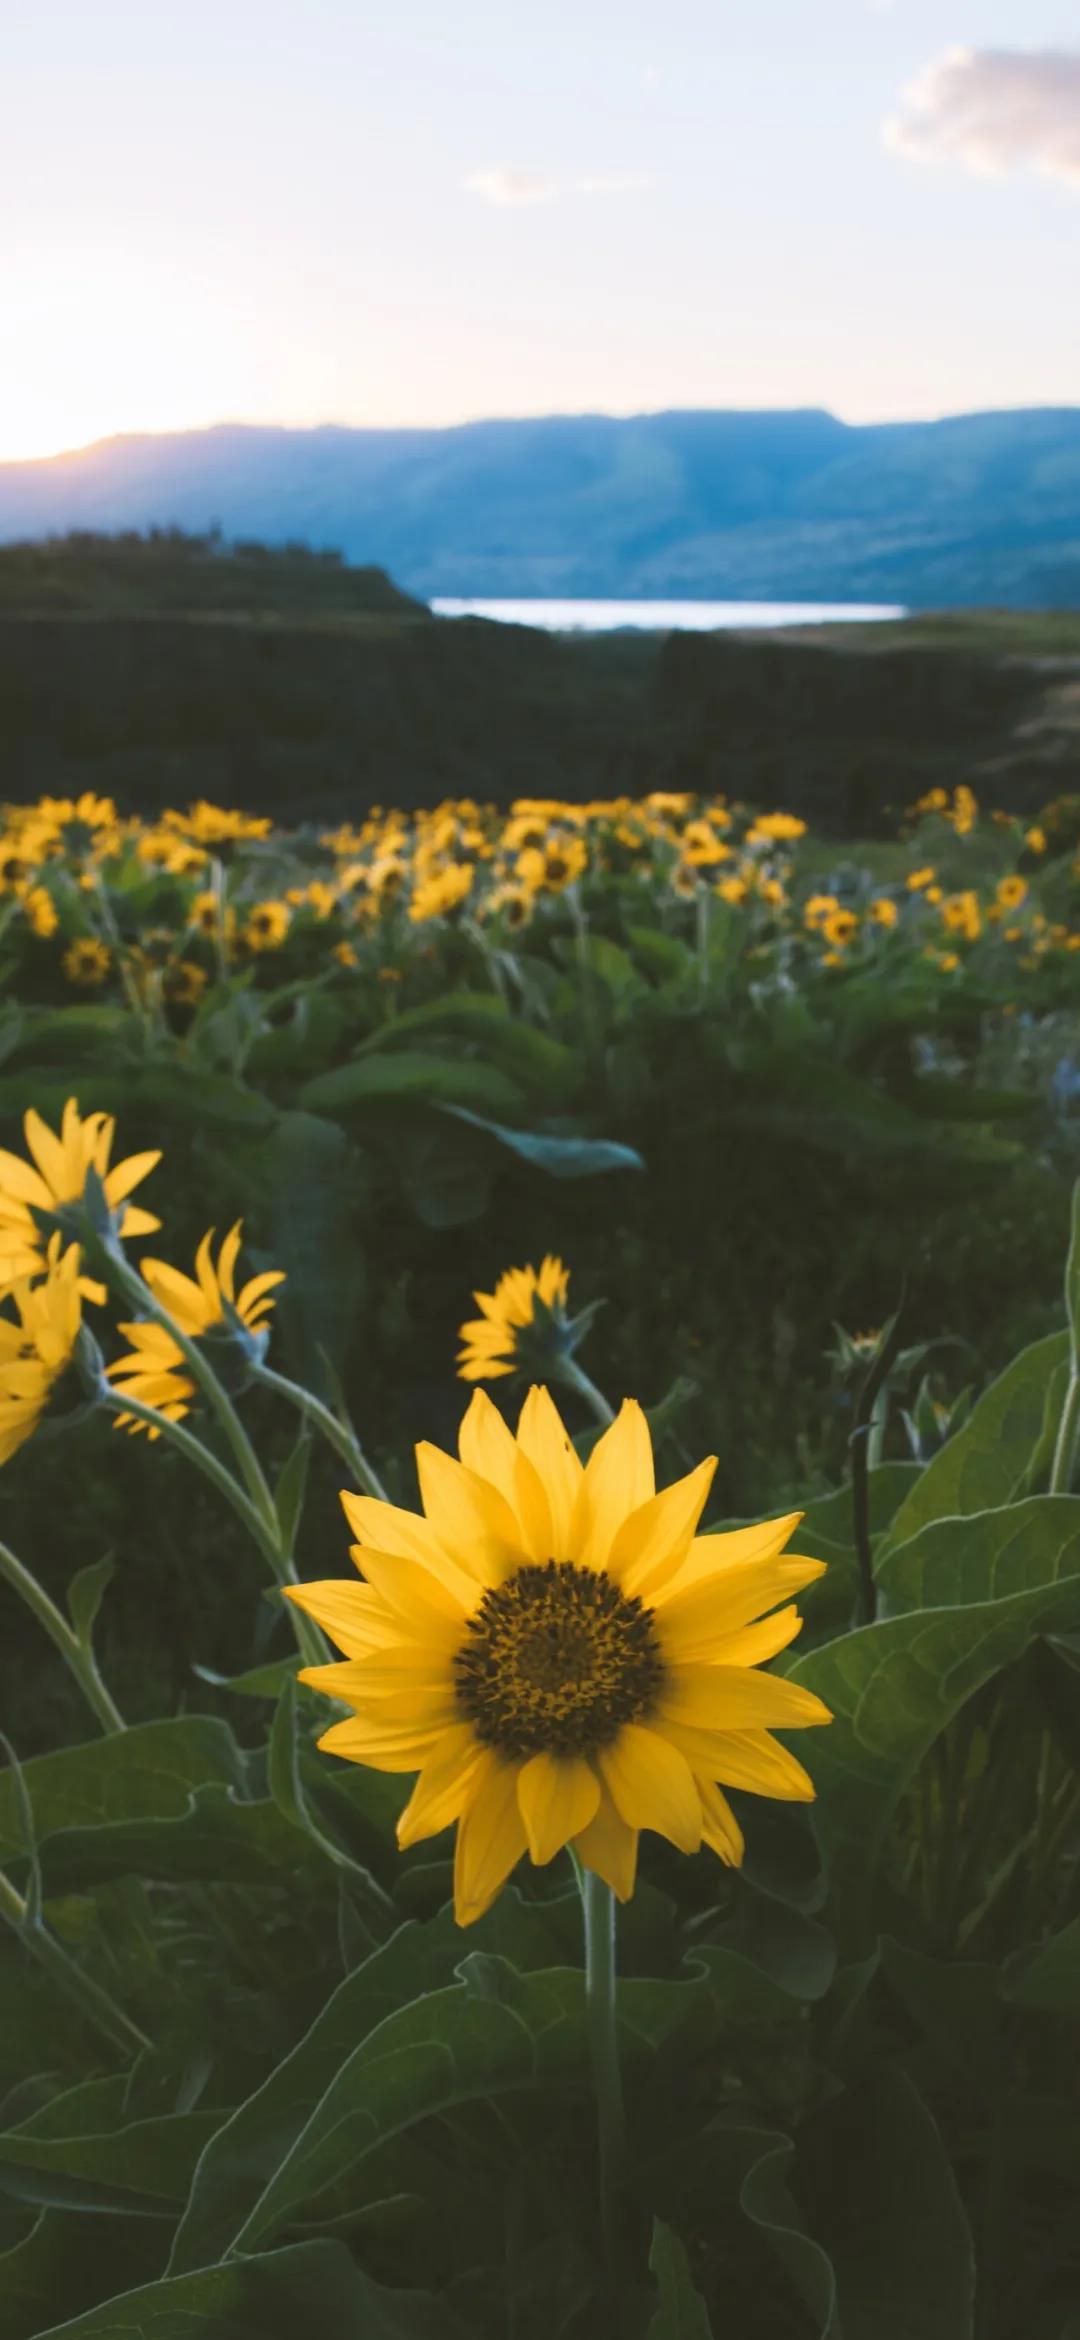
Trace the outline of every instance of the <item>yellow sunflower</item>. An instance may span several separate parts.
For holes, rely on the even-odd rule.
[[[536,1322],[538,1305],[550,1317],[563,1318],[569,1287],[569,1272],[556,1256],[546,1255],[538,1272],[530,1265],[505,1271],[491,1295],[477,1292],[472,1295],[483,1314],[458,1328],[462,1346],[457,1359],[458,1376],[465,1381],[479,1381],[514,1373],[519,1363],[520,1336]]]
[[[71,1244],[61,1256],[61,1235],[56,1232],[48,1243],[45,1278],[32,1284],[20,1279],[10,1291],[18,1322],[0,1314],[0,1463],[4,1463],[33,1435],[49,1405],[56,1387],[71,1362],[81,1323],[80,1254],[77,1246]]]
[[[233,1318],[249,1333],[256,1333],[275,1304],[269,1294],[284,1280],[284,1271],[267,1270],[253,1277],[236,1292],[235,1271],[242,1240],[242,1222],[237,1222],[221,1243],[216,1264],[213,1257],[214,1230],[207,1231],[198,1248],[193,1279],[160,1260],[145,1258],[139,1269],[155,1298],[167,1309],[182,1332],[192,1339],[215,1335],[226,1338],[235,1328]],[[196,1388],[182,1351],[166,1327],[152,1320],[123,1323],[119,1328],[133,1345],[129,1353],[112,1362],[105,1370],[119,1393],[154,1408],[171,1420],[180,1420],[189,1410]],[[132,1417],[117,1416],[118,1426],[139,1430],[146,1426]]]
[[[823,1573],[823,1562],[783,1553],[799,1514],[724,1534],[696,1535],[716,1464],[714,1457],[658,1495],[648,1425],[639,1404],[628,1400],[582,1466],[547,1389],[531,1389],[514,1436],[484,1392],[476,1391],[461,1428],[458,1460],[425,1443],[416,1450],[424,1517],[351,1493],[342,1497],[366,1583],[335,1580],[286,1588],[344,1650],[344,1662],[307,1669],[300,1678],[354,1709],[321,1737],[320,1746],[358,1764],[420,1775],[397,1828],[404,1847],[457,1823],[454,1908],[462,1926],[483,1915],[526,1850],[542,1866],[567,1846],[623,1900],[634,1890],[639,1831],[655,1830],[688,1854],[707,1843],[728,1866],[742,1861],[743,1835],[719,1783],[782,1799],[811,1800],[810,1776],[770,1732],[830,1721],[822,1701],[798,1684],[754,1671],[790,1643],[802,1622],[787,1597]]]
[[[61,959],[62,971],[71,983],[84,988],[94,988],[103,983],[111,968],[111,952],[105,944],[93,937],[75,938],[67,947]]]
[[[66,1206],[76,1205],[83,1196],[88,1173],[94,1170],[101,1183],[119,1235],[125,1240],[155,1231],[161,1222],[147,1211],[127,1203],[126,1198],[162,1158],[157,1150],[139,1153],[109,1168],[115,1125],[114,1118],[98,1111],[82,1118],[74,1098],[65,1103],[60,1133],[52,1132],[33,1108],[24,1117],[25,1139],[31,1162],[0,1148],[0,1289],[42,1272],[52,1222]],[[84,1295],[103,1299],[105,1293],[84,1283]]]

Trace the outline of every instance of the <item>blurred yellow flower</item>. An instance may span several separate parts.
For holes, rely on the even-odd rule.
[[[1003,909],[1015,909],[1021,906],[1028,896],[1027,882],[1020,875],[1011,875],[1003,878],[998,882],[996,889],[996,900]]]
[[[107,946],[95,938],[84,937],[75,939],[66,947],[61,960],[62,971],[70,982],[80,987],[93,988],[101,985],[107,977],[111,966],[111,954]]]
[[[235,1272],[242,1241],[242,1221],[236,1223],[221,1243],[216,1264],[213,1257],[214,1230],[208,1231],[197,1248],[194,1279],[155,1258],[143,1258],[139,1270],[153,1295],[170,1314],[182,1333],[192,1339],[219,1336],[224,1339],[239,1329],[234,1320],[248,1333],[257,1333],[275,1304],[270,1295],[285,1280],[284,1271],[266,1270],[254,1276],[236,1292]],[[178,1421],[188,1410],[196,1389],[185,1357],[167,1328],[149,1319],[124,1323],[118,1328],[133,1344],[128,1354],[112,1362],[105,1370],[120,1396],[133,1398]],[[117,1426],[138,1430],[147,1427],[133,1417],[117,1416]]]
[[[899,911],[895,900],[887,896],[874,897],[869,906],[869,915],[872,921],[886,929],[892,929],[898,924]]]
[[[54,1222],[64,1207],[77,1204],[83,1196],[88,1173],[93,1170],[103,1185],[105,1198],[124,1241],[157,1230],[160,1220],[125,1199],[161,1160],[160,1150],[141,1152],[109,1168],[116,1121],[100,1111],[83,1118],[74,1099],[66,1102],[59,1134],[52,1132],[33,1108],[26,1113],[23,1128],[31,1162],[0,1149],[0,1290],[22,1277],[41,1272]]]
[[[459,1336],[463,1344],[457,1360],[459,1377],[470,1382],[507,1375],[515,1371],[521,1333],[535,1322],[538,1307],[560,1318],[565,1310],[569,1285],[569,1272],[558,1257],[546,1255],[538,1272],[530,1265],[505,1271],[491,1294],[476,1292],[473,1296],[482,1313],[480,1318],[461,1325]]]
[[[42,939],[47,939],[55,933],[59,925],[59,916],[51,895],[45,887],[35,886],[24,894],[22,904],[23,912],[34,934]]]
[[[61,1252],[62,1237],[58,1232],[51,1237],[46,1251],[44,1279],[32,1283],[21,1278],[10,1289],[18,1321],[0,1313],[0,1463],[6,1462],[36,1431],[72,1358],[81,1325],[80,1252],[75,1244]]]
[[[273,899],[256,903],[249,912],[241,929],[241,939],[247,949],[255,953],[270,952],[279,948],[287,935],[290,924],[290,912],[286,902]]]

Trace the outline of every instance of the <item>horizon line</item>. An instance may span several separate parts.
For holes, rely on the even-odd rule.
[[[851,433],[896,428],[933,428],[953,422],[1027,415],[1080,415],[1080,401],[949,409],[929,415],[889,415],[855,422],[822,404],[762,405],[668,405],[619,410],[585,406],[571,409],[547,409],[515,414],[482,414],[440,422],[366,423],[329,418],[305,422],[257,420],[228,416],[209,422],[117,431],[35,455],[0,457],[0,472],[60,463],[107,448],[151,441],[206,437],[224,432],[264,433],[296,436],[329,433],[372,436],[445,434],[487,428],[535,423],[627,422],[656,420],[671,416],[777,417],[818,416]]]

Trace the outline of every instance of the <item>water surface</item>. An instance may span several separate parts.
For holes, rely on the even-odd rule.
[[[766,628],[842,622],[872,622],[901,618],[908,613],[901,605],[716,601],[560,599],[510,599],[435,597],[430,604],[436,616],[475,617],[557,631],[607,631],[626,628],[654,631]]]

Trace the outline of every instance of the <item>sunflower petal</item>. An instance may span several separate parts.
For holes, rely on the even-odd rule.
[[[427,1441],[416,1446],[416,1464],[425,1517],[435,1528],[444,1547],[463,1572],[485,1587],[497,1585],[528,1559],[521,1530],[514,1513],[497,1488]]]
[[[574,1849],[585,1866],[609,1885],[618,1900],[624,1902],[632,1896],[635,1885],[639,1834],[622,1819],[608,1793],[602,1789],[599,1807],[595,1816],[574,1840]]]
[[[531,1858],[536,1865],[545,1865],[595,1817],[600,1803],[600,1785],[592,1766],[581,1757],[560,1758],[543,1752],[526,1761],[518,1776],[518,1801],[526,1831]]]
[[[613,1542],[607,1568],[627,1596],[651,1600],[657,1586],[669,1580],[685,1562],[715,1474],[717,1457],[708,1458],[680,1480],[645,1502],[625,1520]]]
[[[702,1838],[727,1866],[740,1866],[746,1849],[743,1834],[727,1800],[719,1788],[710,1782],[699,1778],[697,1784],[703,1815]]]
[[[517,1799],[518,1767],[485,1750],[476,1770],[468,1802],[459,1823],[455,1851],[454,1893],[456,1922],[464,1927],[479,1918],[491,1904],[526,1849],[527,1839]]]
[[[354,1715],[331,1726],[316,1742],[321,1750],[337,1754],[348,1760],[389,1772],[418,1772],[434,1750],[443,1732],[436,1726],[423,1730],[412,1724],[401,1724],[367,1716]]]
[[[765,1664],[790,1644],[802,1629],[803,1619],[793,1603],[765,1618],[732,1631],[721,1630],[711,1635],[698,1625],[689,1632],[680,1631],[678,1621],[671,1623],[672,1611],[665,1609],[659,1629],[665,1656],[670,1664],[710,1663],[752,1668]]]
[[[570,1558],[572,1521],[585,1473],[548,1390],[535,1384],[527,1394],[517,1425],[517,1445],[528,1459],[546,1490],[551,1513],[552,1557],[564,1560]]]
[[[284,1596],[316,1619],[349,1658],[361,1657],[371,1650],[387,1646],[399,1629],[381,1602],[365,1587],[347,1579],[331,1579],[284,1587]]]
[[[660,1733],[637,1724],[624,1725],[612,1746],[599,1752],[598,1760],[604,1781],[622,1818],[633,1828],[647,1828],[668,1838],[687,1854],[697,1851],[701,1840],[701,1805],[694,1778],[685,1757]]]
[[[736,1666],[716,1665],[672,1666],[661,1690],[658,1705],[662,1717],[694,1727],[722,1731],[777,1727],[795,1728],[830,1722],[833,1716],[820,1698],[796,1682]]]
[[[578,1565],[604,1568],[620,1528],[632,1512],[653,1498],[655,1486],[651,1438],[645,1414],[636,1400],[625,1400],[616,1419],[595,1444],[589,1456],[575,1512],[576,1549],[571,1554]]]
[[[468,1724],[458,1724],[444,1731],[421,1771],[412,1794],[397,1822],[397,1840],[402,1849],[440,1832],[458,1820],[471,1793],[484,1752]]]

